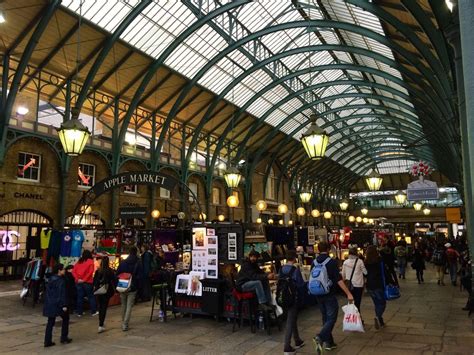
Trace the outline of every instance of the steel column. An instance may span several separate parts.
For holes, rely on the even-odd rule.
[[[471,0],[459,0],[459,15],[462,55],[463,72],[464,80],[464,91],[466,95],[466,114],[465,116],[466,122],[461,125],[462,129],[467,129],[467,144],[463,144],[463,158],[467,161],[465,166],[470,168],[474,167],[474,69],[474,2]],[[466,206],[466,217],[469,242],[469,248],[471,252],[471,260],[474,250],[474,234],[472,228],[474,228],[474,212],[471,205]],[[474,188],[474,178],[473,174],[468,174],[468,176],[464,176],[464,184],[468,193],[466,197],[472,196]],[[474,263],[471,263],[472,281],[471,296],[474,291]],[[472,325],[474,331],[474,319]],[[462,121],[465,117],[460,117]]]

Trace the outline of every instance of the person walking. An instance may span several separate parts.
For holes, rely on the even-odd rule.
[[[395,258],[393,250],[390,246],[388,241],[387,240],[383,240],[383,245],[380,250],[379,254],[381,257],[387,271],[388,275],[387,283],[399,286],[397,275],[395,269]]]
[[[132,275],[132,280],[130,290],[120,293],[121,302],[122,318],[122,331],[128,331],[131,314],[132,309],[135,303],[136,295],[141,283],[141,279],[142,271],[141,262],[137,255],[139,251],[134,246],[130,248],[128,257],[120,263],[115,276],[119,277],[121,273],[126,273]]]
[[[394,253],[396,257],[399,274],[399,278],[401,279],[401,278],[405,279],[406,272],[407,256],[407,252],[406,241],[405,244],[400,243],[395,247],[394,252]]]
[[[458,261],[460,255],[457,250],[453,248],[451,243],[445,243],[446,251],[447,262],[449,270],[452,285],[455,286],[457,285],[457,281]]]
[[[93,283],[94,267],[94,263],[91,251],[87,250],[84,250],[81,257],[75,265],[72,272],[76,282],[77,296],[76,312],[78,317],[81,317],[83,314],[83,307],[84,297],[87,296],[90,308],[91,313],[93,316],[98,315],[95,297],[93,291]]]
[[[43,315],[48,318],[45,332],[44,347],[50,347],[56,344],[52,341],[53,329],[56,317],[62,317],[61,336],[60,340],[62,344],[68,344],[73,340],[68,337],[69,329],[69,319],[68,302],[66,294],[66,284],[64,278],[65,270],[63,264],[56,264],[53,268],[52,274],[47,283],[44,304]]]
[[[444,247],[442,243],[438,243],[434,251],[431,259],[434,265],[435,265],[437,277],[437,284],[440,285],[445,286],[444,282],[444,278],[446,266],[447,259],[446,256],[446,252]]]
[[[150,301],[151,297],[151,283],[150,276],[152,271],[152,267],[154,259],[154,255],[146,244],[141,246],[141,256],[143,275],[143,284],[140,290],[140,297],[141,301],[145,302]]]
[[[384,291],[384,285],[382,275],[383,271],[385,274],[385,279],[387,279],[388,273],[377,250],[376,246],[368,246],[366,253],[365,266],[367,270],[367,282],[366,287],[373,301],[375,309],[375,328],[378,329],[385,326],[385,323],[383,318],[383,314],[386,308],[386,301]]]
[[[66,296],[68,304],[68,310],[69,314],[74,311],[76,307],[77,297],[77,291],[74,277],[72,273],[73,267],[73,265],[68,265],[65,269],[65,275],[64,275],[66,290]]]
[[[98,303],[99,321],[98,333],[101,333],[105,331],[104,323],[110,298],[114,295],[115,291],[115,276],[113,271],[109,265],[109,259],[107,256],[103,256],[101,259],[100,267],[94,275],[93,283],[94,287],[94,292],[97,296]]]
[[[323,325],[318,334],[313,339],[316,351],[319,354],[323,352],[323,349],[329,351],[338,347],[334,340],[332,333],[334,327],[337,320],[338,312],[339,308],[336,293],[337,285],[346,295],[349,302],[353,302],[354,300],[353,296],[344,283],[338,267],[337,262],[328,255],[329,249],[329,244],[326,242],[319,242],[318,247],[320,254],[316,259],[316,263],[325,265],[330,283],[329,293],[321,296],[317,296],[317,299],[322,316]]]
[[[290,276],[297,291],[295,297],[295,302],[286,310],[287,314],[287,318],[285,332],[284,354],[287,355],[295,354],[296,350],[304,346],[304,342],[300,337],[297,324],[298,313],[303,299],[306,286],[299,268],[295,265],[297,262],[297,253],[293,250],[289,250],[286,256],[287,264],[283,265],[278,276],[281,278]],[[291,345],[291,340],[293,337],[295,345],[293,349]]]
[[[367,271],[365,267],[364,262],[359,257],[357,248],[350,248],[349,251],[349,255],[348,259],[344,261],[342,268],[342,277],[344,281],[345,279],[347,285],[353,296],[355,305],[361,314],[361,304],[364,287],[364,275],[367,275]]]
[[[425,268],[425,256],[423,251],[419,244],[417,243],[414,250],[413,255],[413,261],[412,266],[416,271],[416,275],[418,282],[418,284],[424,283],[423,272]]]

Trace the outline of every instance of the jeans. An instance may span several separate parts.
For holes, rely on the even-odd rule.
[[[110,298],[106,295],[98,295],[97,298],[98,302],[99,320],[99,326],[103,328],[104,324],[106,316],[109,300]]]
[[[364,288],[362,287],[353,287],[353,289],[351,291],[352,294],[354,299],[354,303],[357,308],[359,311],[360,314],[361,312],[361,304]]]
[[[136,295],[137,291],[132,291],[134,292],[124,292],[120,294],[121,301],[122,319],[122,327],[127,328],[128,328],[129,323],[131,315],[131,312],[135,302]]]
[[[386,306],[386,301],[383,289],[376,289],[374,290],[369,290],[369,293],[373,301],[375,308],[375,313],[377,318],[383,323],[383,314],[385,310]]]
[[[443,285],[444,285],[444,277],[445,265],[436,265],[436,272],[438,281]]]
[[[452,284],[453,282],[454,284],[457,280],[457,263],[449,263],[449,271]]]
[[[61,313],[62,322],[61,333],[61,341],[64,341],[68,339],[69,321],[69,312],[67,311]],[[56,317],[48,317],[45,334],[44,344],[47,345],[52,343],[52,336],[53,328],[55,323]]]
[[[264,281],[257,280],[253,280],[255,281],[248,281],[244,283],[241,287],[242,291],[247,292],[255,291],[258,299],[259,304],[270,303],[271,301],[271,293],[269,285],[268,280],[262,280]]]
[[[403,277],[405,278],[406,268],[406,266],[407,262],[405,257],[398,257],[397,259],[397,263],[399,270],[399,274]]]
[[[301,343],[301,339],[299,335],[297,324],[298,310],[298,305],[294,305],[287,310],[287,316],[285,334],[285,338],[284,349],[288,351],[291,347],[291,338],[293,337],[295,343]]]
[[[338,312],[338,303],[337,299],[335,295],[326,295],[328,296],[318,297],[318,302],[322,316],[323,325],[318,336],[322,341],[331,344],[335,343],[332,335],[332,331],[334,327],[337,320]]]
[[[82,315],[83,313],[83,300],[86,295],[87,297],[89,302],[90,310],[92,314],[96,313],[97,309],[96,303],[95,296],[93,293],[93,288],[92,284],[86,283],[78,283],[77,285],[76,283],[77,295],[77,306],[76,308],[77,314]]]

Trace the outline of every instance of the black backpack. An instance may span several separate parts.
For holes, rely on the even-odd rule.
[[[293,266],[288,274],[279,273],[280,275],[277,284],[276,297],[276,303],[284,309],[287,309],[296,304],[297,296],[297,288],[292,277],[297,267]]]
[[[436,265],[441,266],[445,264],[446,262],[445,254],[443,250],[437,249],[433,252],[432,258],[432,262]]]

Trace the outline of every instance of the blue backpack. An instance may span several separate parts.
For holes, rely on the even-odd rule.
[[[313,269],[311,270],[310,277],[308,285],[309,292],[311,295],[320,296],[328,294],[332,285],[332,281],[329,279],[327,270],[326,265],[332,258],[328,257],[321,263],[319,263],[315,260],[313,264]]]

